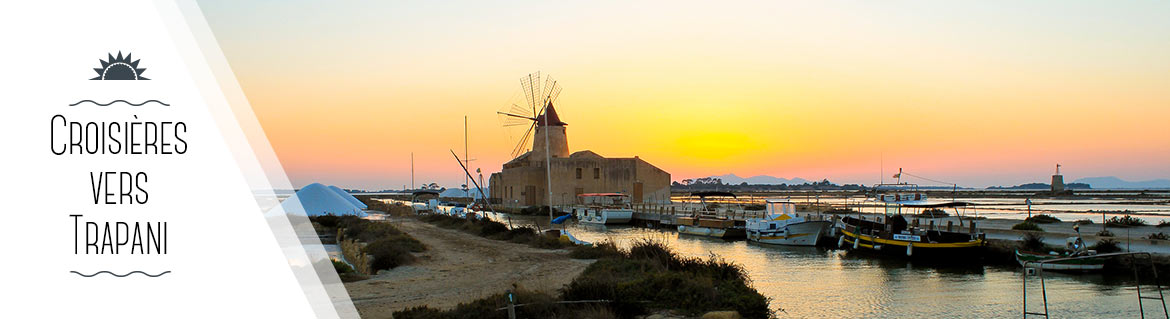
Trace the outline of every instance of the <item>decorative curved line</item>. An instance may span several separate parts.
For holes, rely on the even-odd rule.
[[[123,100],[115,100],[104,104],[96,102],[92,100],[82,100],[75,103],[69,104],[69,106],[75,106],[84,103],[88,102],[98,106],[107,106],[119,102],[127,104],[133,106],[141,106],[152,102],[160,104],[164,106],[169,106],[171,105],[157,100],[148,100],[137,104]]]
[[[77,271],[70,271],[70,272],[78,275],[84,277],[93,277],[99,274],[104,273],[109,274],[116,277],[125,277],[135,273],[139,273],[146,276],[151,277],[158,277],[166,274],[172,271],[164,271],[156,275],[154,275],[141,271],[132,271],[122,275],[116,274],[112,272],[102,270],[104,271],[99,271],[89,275],[84,274]]]

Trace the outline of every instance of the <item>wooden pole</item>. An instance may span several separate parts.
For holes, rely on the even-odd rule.
[[[515,302],[513,294],[511,290],[506,290],[507,300],[507,307],[509,319],[516,319]]]

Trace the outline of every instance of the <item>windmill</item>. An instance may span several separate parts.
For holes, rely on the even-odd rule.
[[[543,114],[546,108],[554,103],[562,88],[550,77],[545,77],[541,83],[541,75],[538,71],[521,78],[522,100],[513,102],[504,110],[497,112],[502,125],[506,128],[515,130],[523,128],[524,130],[518,142],[511,152],[511,158],[515,158],[529,150],[534,133],[538,125],[542,121],[539,117]]]

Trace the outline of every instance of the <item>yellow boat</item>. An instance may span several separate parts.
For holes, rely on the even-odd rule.
[[[925,209],[954,208],[968,206],[966,202],[948,202],[935,204],[916,203],[912,204],[887,204],[887,214],[874,216],[868,219],[861,216],[847,216],[841,219],[838,226],[839,239],[838,245],[845,248],[868,250],[907,256],[929,256],[944,255],[968,257],[980,257],[985,246],[985,234],[977,231],[974,221],[968,221],[967,225],[960,224],[957,229],[950,221],[945,227],[932,223],[924,227],[917,219],[910,224],[901,213],[902,208]]]

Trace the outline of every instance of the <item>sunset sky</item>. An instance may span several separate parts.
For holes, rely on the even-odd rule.
[[[570,151],[589,149],[609,157],[641,157],[672,174],[673,180],[731,173],[871,184],[878,181],[883,164],[887,176],[900,167],[914,174],[973,187],[1047,181],[1056,163],[1062,164],[1066,181],[1095,176],[1115,176],[1131,180],[1170,178],[1170,18],[1170,2],[975,1],[962,3],[937,1],[712,3],[545,2],[421,2],[199,1],[205,15],[294,186],[317,181],[351,188],[399,188],[410,183],[410,152],[415,154],[416,185],[431,181],[452,188],[463,183],[462,172],[448,150],[463,150],[463,116],[469,116],[472,165],[488,173],[498,171],[515,144],[494,114],[518,99],[521,76],[538,71],[556,78],[564,88],[556,108],[567,126]]]

